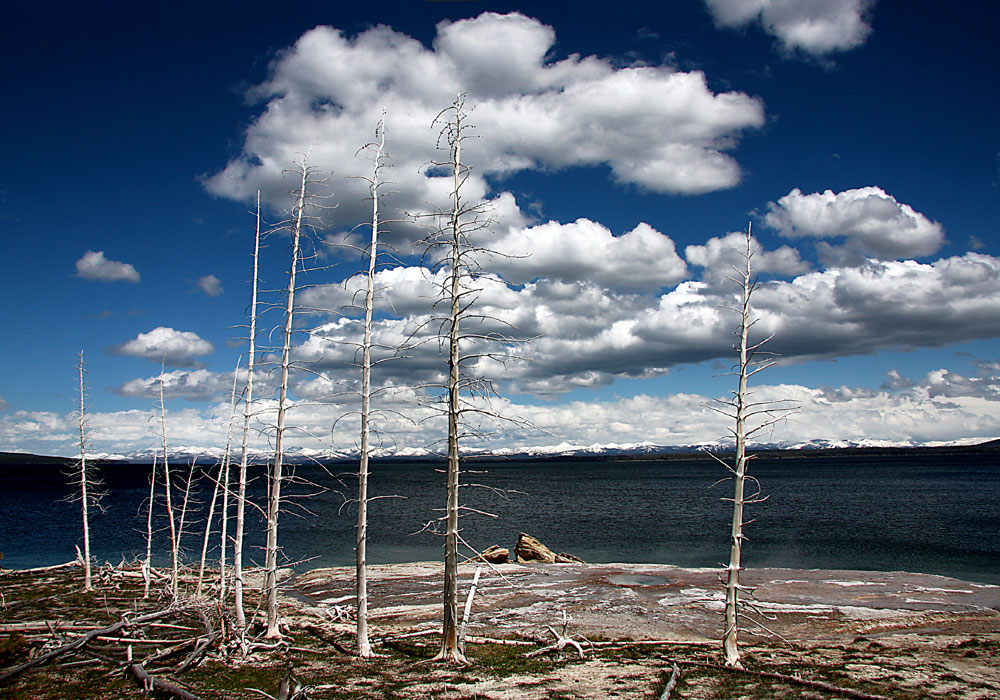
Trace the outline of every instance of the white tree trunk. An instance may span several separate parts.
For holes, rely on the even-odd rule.
[[[220,517],[220,547],[219,570],[219,601],[224,603],[227,593],[227,552],[229,544],[228,539],[229,509],[231,470],[231,447],[233,428],[233,414],[235,410],[235,384],[237,371],[234,375],[234,387],[233,402],[231,410],[230,425],[223,470],[220,478],[222,485],[223,500]]]
[[[165,409],[163,387],[164,367],[161,363],[161,369],[159,385],[159,389],[163,459],[166,504],[169,526],[172,563],[171,586],[171,593],[176,597],[178,593],[178,542],[171,495],[172,486],[169,465],[165,416]]]
[[[277,595],[278,520],[280,510],[283,457],[283,442],[288,404],[288,385],[290,361],[290,349],[293,326],[294,300],[296,285],[296,275],[299,262],[301,229],[304,213],[308,168],[305,160],[302,165],[301,183],[296,206],[293,212],[292,237],[292,256],[289,274],[281,364],[281,373],[275,441],[275,453],[271,479],[267,515],[267,538],[265,556],[265,577],[267,628],[265,636],[269,638],[279,637]]]
[[[154,453],[151,473],[150,478],[150,487],[147,516],[146,547],[146,556],[143,564],[144,590],[144,598],[148,598],[151,579],[152,526],[153,506],[155,495],[156,461],[156,454]]]
[[[241,460],[236,505],[236,518],[233,548],[233,578],[235,615],[236,623],[241,639],[243,639],[246,625],[243,597],[244,590],[243,571],[243,550],[245,527],[245,514],[250,422],[253,408],[253,377],[255,366],[255,344],[258,284],[258,266],[260,235],[260,194],[259,189],[257,193],[256,228],[253,257],[252,296],[250,309],[249,332],[248,374],[244,403],[244,419],[241,450]]]
[[[370,443],[371,372],[372,362],[372,333],[376,267],[378,254],[379,214],[379,178],[385,138],[384,121],[379,124],[378,133],[379,141],[375,155],[373,175],[370,185],[372,200],[371,240],[368,253],[369,259],[365,300],[365,321],[362,351],[362,372],[360,454],[358,480],[358,514],[356,532],[356,631],[358,655],[363,658],[371,658],[373,653],[368,634],[368,602],[366,560],[368,489]]]
[[[748,348],[748,338],[751,321],[750,302],[753,285],[751,268],[752,242],[749,226],[746,235],[747,240],[746,267],[741,273],[743,286],[742,293],[742,312],[739,336],[739,376],[737,393],[735,397],[736,421],[735,431],[736,445],[734,472],[735,490],[733,502],[733,513],[730,540],[730,561],[727,568],[725,629],[723,643],[726,666],[742,668],[738,644],[739,618],[739,583],[741,568],[742,531],[747,459],[746,453],[747,433],[747,380],[751,372]]]
[[[92,591],[92,575],[90,545],[89,518],[89,505],[90,495],[88,494],[89,478],[86,456],[85,421],[85,395],[83,350],[79,354],[78,370],[79,374],[79,430],[80,452],[79,476],[81,495],[84,554],[84,570],[85,574],[84,591]]]
[[[452,151],[453,176],[452,209],[449,225],[451,237],[451,268],[449,282],[450,301],[448,347],[449,351],[448,406],[448,450],[445,558],[443,604],[442,645],[439,655],[441,659],[464,663],[466,659],[459,646],[458,633],[458,560],[459,478],[460,469],[459,458],[459,380],[460,368],[459,355],[461,300],[461,219],[462,205],[460,193],[462,182],[461,149],[462,137],[462,99],[456,101],[455,120],[455,135]]]

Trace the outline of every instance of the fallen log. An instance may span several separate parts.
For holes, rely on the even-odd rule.
[[[0,633],[27,632],[39,632],[48,631],[65,632],[84,631],[96,629],[96,625],[89,624],[55,621],[38,621],[36,622],[8,623],[0,623]]]
[[[672,665],[672,673],[662,693],[659,698],[659,700],[669,700],[671,694],[680,678],[680,669],[675,661]]]
[[[157,612],[129,619],[127,618],[107,627],[93,630],[77,637],[69,642],[58,647],[27,662],[11,668],[0,674],[0,682],[18,675],[24,671],[34,667],[43,665],[55,658],[62,655],[79,649],[100,636],[109,636],[128,626],[146,623],[176,612],[180,609],[171,607]]]
[[[626,648],[641,646],[716,646],[719,642],[706,640],[664,640],[619,640],[601,641],[589,642],[590,646],[595,647]]]
[[[52,571],[82,566],[80,560],[74,560],[66,563],[55,565],[23,569],[0,569],[0,573],[7,575],[11,575],[28,574]]]
[[[222,635],[218,632],[214,632],[206,637],[200,638],[193,651],[179,664],[175,668],[175,672],[179,673],[200,663],[210,648]]]
[[[474,636],[466,636],[466,642],[473,644],[491,644],[511,646],[536,646],[536,643],[531,641],[515,639],[504,639]]]
[[[155,690],[168,694],[181,700],[200,700],[199,697],[176,685],[150,675],[141,664],[135,663],[129,666],[129,670],[142,684],[145,691],[148,692]]]
[[[164,649],[156,651],[140,660],[140,664],[144,665],[161,661],[182,651],[189,646],[196,646],[200,638],[191,638]]]

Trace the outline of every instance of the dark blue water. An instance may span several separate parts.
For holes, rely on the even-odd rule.
[[[916,455],[900,456],[819,456],[756,460],[751,466],[770,499],[749,507],[744,563],[750,567],[830,568],[916,571],[1000,585],[1000,457],[989,455]],[[512,548],[520,531],[535,535],[552,548],[595,562],[644,562],[713,567],[727,560],[731,505],[720,499],[730,495],[730,482],[712,486],[725,472],[711,460],[671,461],[603,461],[505,462],[472,465],[465,479],[509,492],[505,498],[483,487],[463,489],[463,505],[495,513],[496,519],[472,513],[463,519],[462,537],[479,549],[494,544]],[[81,533],[79,506],[59,501],[70,491],[60,478],[27,468],[0,477],[0,549],[5,567],[17,568],[58,563],[72,559]],[[374,495],[403,497],[377,500],[370,505],[369,561],[380,563],[440,558],[443,539],[422,527],[439,516],[444,502],[444,477],[437,463],[379,463],[374,466],[370,487]],[[322,495],[294,501],[281,521],[279,537],[288,561],[303,566],[353,564],[355,508],[344,502],[354,488],[350,474],[337,479],[317,467],[299,468],[295,472],[327,489]],[[106,512],[92,517],[93,549],[98,559],[116,561],[144,555],[148,466],[109,468]],[[206,478],[197,494],[203,507],[194,509],[183,544],[192,559],[199,557],[210,486]],[[259,512],[250,512],[248,554],[256,563],[262,559],[263,525]],[[159,502],[155,546],[162,562],[168,545]],[[258,478],[249,489],[254,502],[263,502],[264,482]],[[285,489],[292,494],[315,490],[299,487]]]

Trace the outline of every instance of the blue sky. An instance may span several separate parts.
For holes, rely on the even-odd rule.
[[[467,93],[479,136],[470,154],[483,194],[498,201],[494,244],[529,261],[505,267],[482,301],[532,336],[531,361],[492,372],[513,412],[545,429],[502,437],[496,447],[629,443],[692,444],[717,439],[726,428],[704,405],[728,391],[728,318],[718,307],[731,291],[722,278],[733,252],[733,233],[751,222],[761,253],[760,314],[783,361],[758,379],[760,395],[794,398],[801,410],[774,433],[777,440],[928,442],[1000,437],[1000,245],[1000,140],[995,7],[979,4],[843,0],[833,2],[683,0],[667,3],[386,2],[377,7],[305,2],[276,11],[265,3],[99,3],[86,7],[44,2],[12,10],[2,58],[6,109],[0,113],[0,219],[5,341],[0,347],[0,450],[71,455],[76,355],[82,349],[87,360],[92,450],[125,455],[153,446],[152,412],[161,357],[167,357],[171,442],[193,449],[220,447],[249,291],[252,192],[262,187],[270,221],[288,204],[280,171],[308,148],[340,204],[320,236],[350,230],[366,207],[352,175],[364,174],[365,160],[355,157],[385,107],[397,190],[385,207],[420,208],[438,190],[421,166],[433,152],[432,117],[458,89]],[[354,376],[337,341],[351,340],[357,326],[339,318],[340,283],[359,263],[329,248],[330,270],[313,275],[312,304],[330,312],[302,315],[299,357],[321,375],[299,374],[295,386],[302,449],[350,449],[354,444],[349,419],[330,429],[346,404],[322,398]],[[384,285],[398,313],[383,313],[386,336],[425,313],[415,301],[427,282],[411,257]],[[400,361],[377,380],[397,386],[389,407],[420,417],[419,395],[401,387],[434,378],[432,353],[420,367]],[[385,420],[397,448],[424,448],[436,438],[434,421],[414,425]],[[275,237],[264,255],[265,287],[283,285],[285,245]],[[393,235],[403,245],[416,235],[404,226]]]

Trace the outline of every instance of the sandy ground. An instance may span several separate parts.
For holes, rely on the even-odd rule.
[[[681,663],[684,670],[672,699],[705,700],[720,698],[831,698],[839,695],[752,676],[740,677],[696,665],[700,661],[719,664],[723,613],[722,587],[717,569],[688,569],[665,565],[614,564],[506,565],[483,568],[479,591],[474,599],[470,634],[482,637],[552,638],[546,627],[561,628],[564,611],[569,618],[568,633],[586,646],[585,640],[670,640],[667,646],[638,645],[626,658],[593,645],[582,660],[573,653],[552,659],[548,672],[492,678],[470,672],[460,680],[445,675],[407,688],[399,697],[457,700],[524,700],[634,698],[656,700],[671,666],[663,650]],[[943,698],[949,700],[994,700],[1000,697],[1000,586],[976,584],[927,574],[822,570],[758,569],[745,572],[744,582],[754,590],[753,610],[742,618],[741,645],[748,668],[770,669],[845,686],[861,687],[883,698]],[[388,636],[439,629],[442,564],[416,563],[370,567],[372,623],[375,634]],[[353,567],[313,570],[288,581],[289,590],[305,614],[329,617],[332,610],[353,604]],[[463,603],[476,566],[462,565],[460,591]],[[354,626],[343,623],[342,631],[349,635]],[[434,635],[424,643],[433,647]]]
[[[362,660],[353,655],[354,627],[349,618],[354,602],[353,568],[319,569],[284,579],[281,613],[288,636],[284,645],[264,644],[244,658],[232,647],[216,649],[200,666],[171,677],[172,659],[153,670],[189,685],[207,700],[261,698],[259,687],[276,694],[280,678],[291,668],[308,686],[313,699],[372,698],[403,700],[602,700],[613,698],[657,700],[675,661],[682,673],[671,700],[833,700],[844,692],[803,687],[803,679],[856,690],[890,700],[995,700],[1000,697],[1000,587],[910,573],[772,569],[748,570],[743,580],[755,589],[754,609],[744,617],[741,649],[749,674],[735,674],[721,668],[722,589],[717,570],[629,564],[506,565],[481,569],[480,591],[473,599],[468,666],[429,663],[438,646],[442,568],[440,562],[371,566],[372,635],[383,656]],[[109,624],[127,610],[158,610],[170,596],[141,598],[142,584],[137,571],[103,570],[96,593],[79,593],[79,571],[65,569],[1,578],[0,622],[46,624],[46,620]],[[120,640],[106,639],[97,645],[98,659],[83,653],[30,671],[0,689],[0,697],[33,700],[44,697],[119,700],[144,694],[137,685],[109,666],[121,668],[126,651]],[[187,638],[207,620],[201,607],[199,617],[189,610],[162,627],[132,630],[130,635],[153,635],[161,645]],[[548,627],[561,628],[565,613],[569,634],[583,646],[583,659],[569,646],[565,652],[531,656],[552,640]],[[32,648],[63,641],[51,630],[33,635]],[[476,566],[462,566],[460,591],[464,600]],[[13,637],[0,635],[0,658]],[[500,637],[516,639],[506,644],[477,642]],[[770,680],[760,673],[782,673],[786,678]]]
[[[544,635],[546,626],[561,624],[564,610],[570,618],[569,632],[587,637],[706,642],[721,638],[723,595],[718,569],[689,569],[666,565],[614,564],[508,564],[483,568],[474,603],[470,633],[479,636]],[[871,638],[910,633],[933,634],[1000,633],[1000,586],[975,584],[939,576],[912,573],[782,569],[747,570],[742,580],[755,594],[742,623],[746,629],[794,642],[849,642],[859,635]],[[429,629],[439,625],[442,564],[429,562],[369,567],[372,624],[384,632]],[[312,570],[290,581],[291,591],[314,608],[353,604],[353,567]],[[464,600],[476,566],[470,564],[460,566],[460,593]]]

